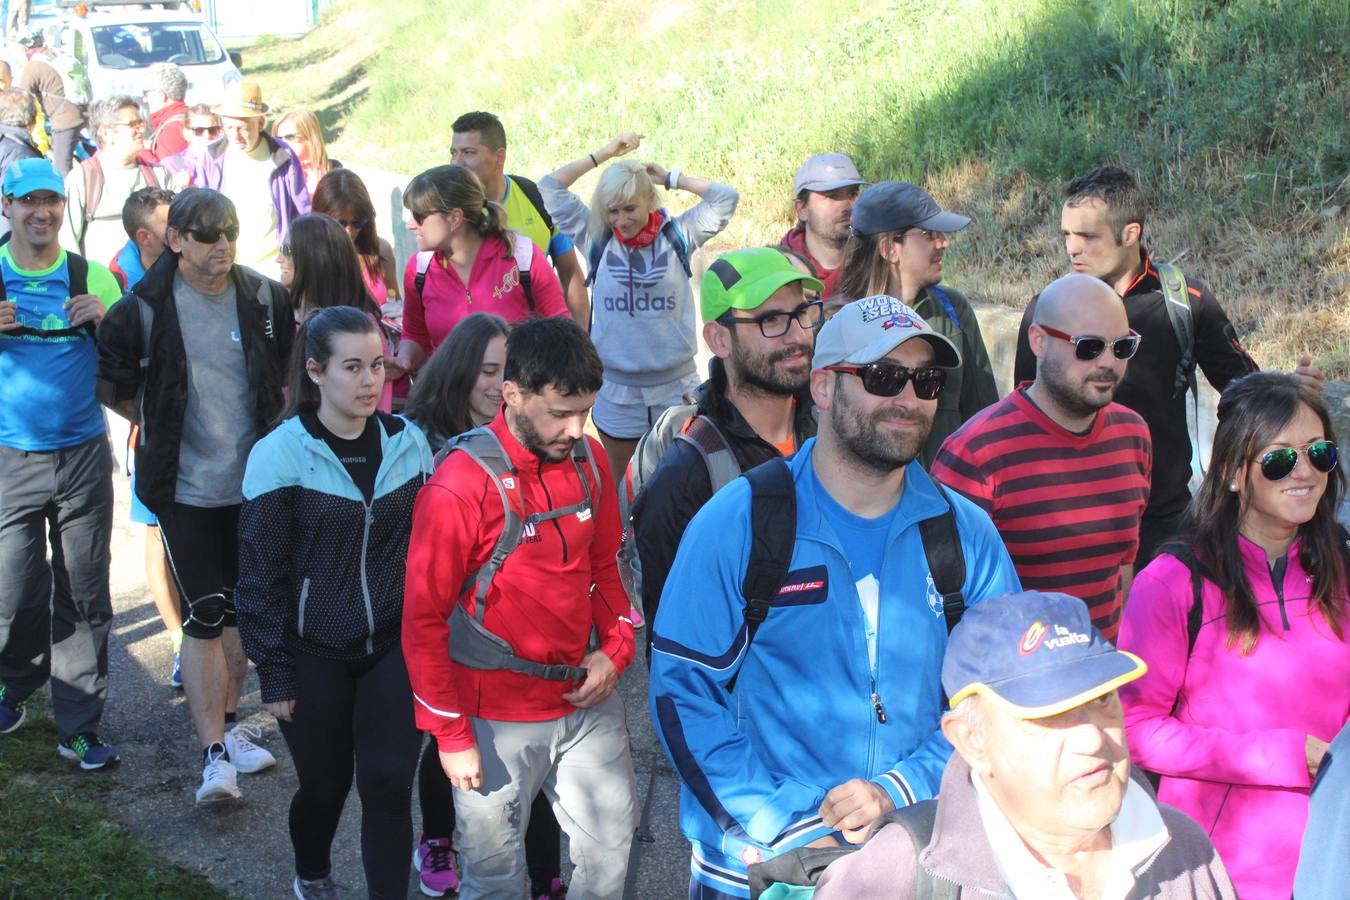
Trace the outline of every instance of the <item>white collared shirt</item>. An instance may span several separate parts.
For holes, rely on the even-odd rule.
[[[1000,872],[1014,897],[1024,900],[1078,900],[1063,873],[1041,863],[1031,852],[993,799],[977,774],[972,772],[971,778],[976,791],[978,808],[986,835],[992,847]],[[1155,803],[1142,786],[1130,778],[1119,813],[1109,827],[1112,844],[1109,868],[1101,896],[1102,900],[1125,900],[1135,884],[1134,869],[1153,856],[1168,839],[1169,834]]]

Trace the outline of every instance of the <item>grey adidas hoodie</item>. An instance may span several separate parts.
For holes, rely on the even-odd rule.
[[[591,334],[604,366],[604,380],[627,386],[648,387],[674,381],[695,372],[698,320],[693,286],[683,270],[676,252],[664,234],[659,234],[650,247],[628,248],[612,237],[606,245],[592,289],[593,320]],[[713,181],[698,204],[674,218],[677,229],[685,236],[690,254],[724,229],[740,201],[736,189]],[[593,241],[602,241],[604,236],[590,234],[590,212],[582,200],[551,176],[545,176],[538,184],[548,212],[559,230],[572,239],[582,256],[589,260]]]

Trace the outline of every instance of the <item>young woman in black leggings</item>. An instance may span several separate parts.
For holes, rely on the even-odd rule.
[[[406,555],[414,501],[432,466],[431,452],[420,430],[398,417],[376,412],[383,384],[384,344],[371,318],[357,308],[338,306],[316,311],[299,327],[291,367],[287,408],[278,427],[254,446],[246,470],[240,519],[240,569],[236,599],[241,639],[257,669],[264,705],[276,717],[293,759],[300,785],[290,805],[289,826],[295,853],[294,894],[299,898],[334,896],[329,851],[354,775],[362,807],[362,859],[370,898],[405,898],[409,885],[406,849],[412,838],[411,791],[421,739],[414,723],[411,692],[400,643]]]
[[[434,453],[440,450],[449,438],[490,421],[499,411],[508,322],[490,313],[473,313],[458,323],[421,370],[403,413],[423,430]],[[435,740],[429,740],[422,755],[418,779],[423,831],[414,858],[423,895],[441,897],[459,885],[452,840],[455,824],[453,790],[442,769]],[[531,900],[560,900],[567,895],[561,876],[560,826],[546,797],[541,793],[533,800],[525,842]]]

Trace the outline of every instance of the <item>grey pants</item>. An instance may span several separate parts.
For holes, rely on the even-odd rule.
[[[24,700],[50,679],[51,701],[59,737],[64,740],[82,732],[97,732],[106,696],[108,668],[107,645],[112,616],[109,582],[110,546],[113,507],[112,456],[105,435],[83,444],[55,451],[27,452],[0,446],[0,598],[0,679],[15,699]]]
[[[542,722],[513,722],[473,719],[473,726],[482,762],[483,786],[473,791],[454,790],[457,817],[455,841],[461,864],[460,900],[519,900],[525,887],[524,837],[533,799],[542,788],[569,840],[570,855],[575,867],[568,894],[578,900],[619,900],[622,896],[637,811],[635,778],[623,703],[616,693],[594,708],[577,710],[561,719]]]

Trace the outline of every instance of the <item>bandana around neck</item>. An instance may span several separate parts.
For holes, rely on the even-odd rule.
[[[616,228],[613,232],[615,239],[625,246],[636,248],[644,248],[651,245],[660,231],[663,223],[663,218],[660,211],[654,211],[650,214],[648,223],[631,238],[625,238]]]

